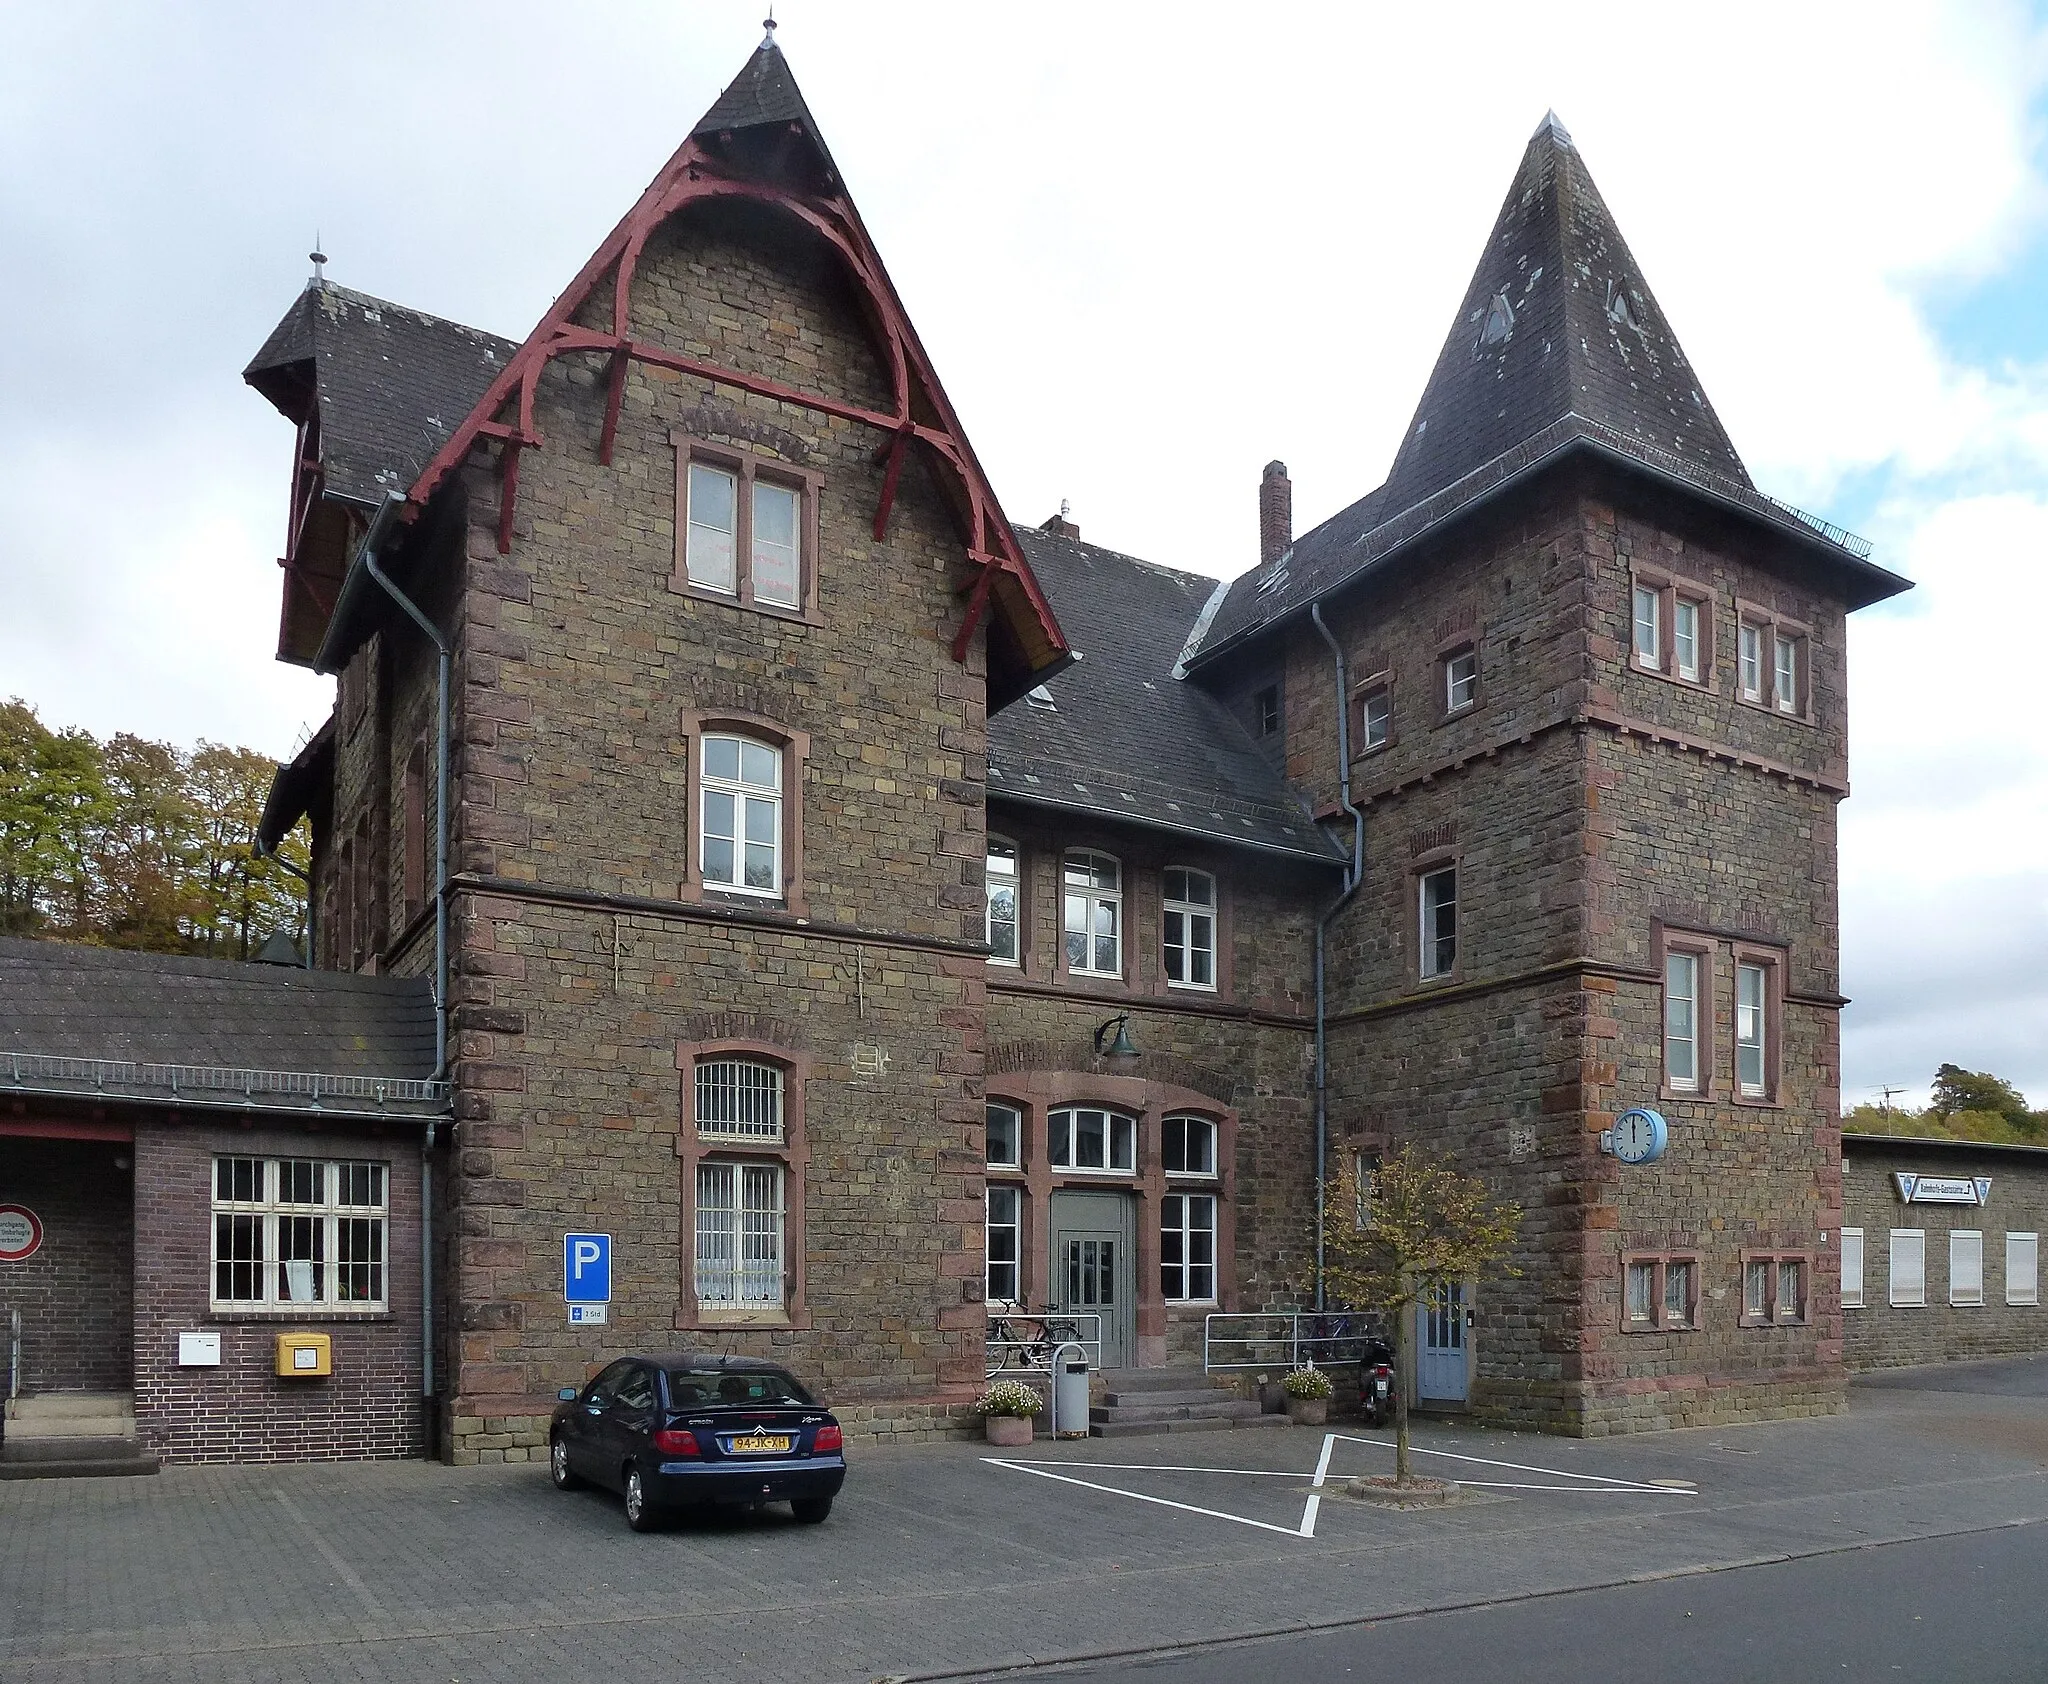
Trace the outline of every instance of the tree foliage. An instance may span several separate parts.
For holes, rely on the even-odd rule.
[[[1913,1137],[1971,1140],[1989,1144],[2048,1145],[2048,1110],[2031,1110],[2024,1095],[2011,1083],[1989,1073],[1968,1071],[1952,1063],[1943,1063],[1937,1070],[1926,1109],[1862,1103],[1844,1112],[1843,1127],[1846,1132]]]
[[[1440,1281],[1465,1282],[1500,1263],[1500,1274],[1519,1273],[1502,1262],[1519,1231],[1521,1209],[1495,1200],[1485,1180],[1461,1172],[1449,1161],[1409,1143],[1387,1158],[1362,1186],[1356,1167],[1346,1162],[1326,1185],[1325,1276],[1328,1295],[1348,1307],[1378,1311],[1394,1324],[1396,1353],[1396,1476],[1402,1483],[1410,1479],[1407,1400],[1412,1387],[1413,1357],[1409,1310]]]
[[[202,742],[193,751],[123,732],[101,742],[83,730],[52,730],[20,699],[0,703],[0,933],[245,959],[278,929],[302,943],[305,930],[304,872],[309,850],[303,825],[283,841],[279,859],[258,857],[255,832],[277,763],[255,751]]]

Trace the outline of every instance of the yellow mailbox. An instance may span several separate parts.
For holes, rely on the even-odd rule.
[[[276,1374],[281,1377],[294,1378],[328,1377],[332,1374],[331,1337],[325,1333],[293,1332],[276,1335]]]

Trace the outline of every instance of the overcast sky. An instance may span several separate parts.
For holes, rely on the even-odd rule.
[[[1067,499],[1088,539],[1221,577],[1255,560],[1257,477],[1268,458],[1290,464],[1302,530],[1381,480],[1530,132],[1550,106],[1568,126],[1758,484],[1875,540],[1878,560],[1920,586],[1852,627],[1853,798],[1841,809],[1846,1096],[1902,1083],[1916,1099],[1942,1059],[2002,1072],[2048,1106],[2048,682],[2048,7],[1994,4],[1206,6],[781,3],[781,43],[1011,517],[1038,521]],[[303,282],[316,229],[341,284],[521,338],[760,40],[758,0],[297,5],[0,1],[0,529],[0,685],[58,724],[245,743],[282,756],[328,709],[332,686],[273,660],[291,430],[238,376]]]

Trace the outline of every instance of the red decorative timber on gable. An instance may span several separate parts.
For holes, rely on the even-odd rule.
[[[610,463],[628,360],[637,360],[873,427],[889,437],[876,454],[888,460],[874,525],[877,539],[884,538],[899,483],[903,452],[911,440],[926,446],[944,465],[960,490],[968,559],[981,570],[972,589],[966,624],[952,645],[954,658],[963,661],[998,572],[1012,576],[1030,606],[1049,661],[1065,654],[1068,646],[854,208],[844,193],[799,194],[764,180],[736,174],[694,138],[684,144],[558,299],[472,411],[423,471],[408,497],[416,512],[480,440],[495,440],[502,446],[498,550],[510,551],[520,452],[543,441],[533,421],[538,379],[554,357],[573,353],[602,354],[609,365],[600,461]],[[892,405],[886,412],[750,375],[632,338],[630,318],[631,285],[647,240],[666,220],[694,202],[733,197],[768,206],[806,225],[829,245],[844,263],[867,310],[888,364]],[[610,331],[584,327],[573,320],[610,270],[613,275]]]

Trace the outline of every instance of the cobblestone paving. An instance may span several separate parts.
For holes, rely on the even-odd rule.
[[[1470,1505],[1434,1513],[1390,1513],[1327,1494],[1312,1538],[1295,1535],[1324,1436],[1310,1428],[1033,1448],[1022,1453],[1069,1475],[1163,1500],[1150,1503],[989,1465],[980,1446],[936,1445],[860,1455],[841,1504],[823,1527],[797,1527],[783,1511],[679,1522],[655,1537],[631,1535],[607,1493],[555,1494],[537,1465],[451,1469],[416,1463],[172,1469],[154,1479],[0,1484],[0,1676],[15,1684],[115,1681],[570,1680],[612,1667],[659,1678],[867,1680],[1356,1619],[2048,1519],[2048,1398],[1890,1388],[1860,1391],[1850,1417],[1586,1443],[1424,1426],[1423,1448],[1623,1481],[1690,1480],[1698,1492],[1626,1490],[1472,1463],[1432,1463],[1430,1469],[1543,1489],[1487,1489]],[[1337,1443],[1333,1472],[1378,1471],[1391,1461],[1381,1445]]]

